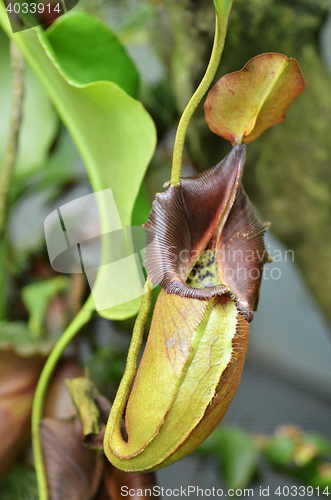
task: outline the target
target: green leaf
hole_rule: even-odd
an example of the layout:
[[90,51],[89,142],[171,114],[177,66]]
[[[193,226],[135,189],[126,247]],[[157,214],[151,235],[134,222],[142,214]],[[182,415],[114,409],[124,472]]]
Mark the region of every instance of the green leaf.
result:
[[273,436],[265,450],[265,455],[272,464],[279,467],[283,467],[290,464],[292,461],[295,445],[294,440],[289,437],[285,436]]
[[330,454],[331,450],[331,444],[329,440],[327,439],[322,435],[316,432],[308,432],[303,435],[303,440],[304,444],[308,445],[312,445],[315,446],[318,452],[318,455],[326,455]]
[[292,467],[284,468],[283,471],[299,480],[300,484],[305,484],[311,486],[314,488],[320,487],[320,494],[322,495],[324,489],[329,487],[329,491],[328,495],[325,493],[323,494],[327,497],[331,493],[331,466],[330,462],[323,462],[317,459],[315,459],[305,466],[301,467]]
[[53,200],[60,194],[61,188],[64,184],[71,181],[80,180],[81,176],[85,181],[86,177],[84,172],[77,172],[73,167],[78,157],[78,151],[68,131],[63,127],[56,142],[56,146],[50,155],[43,169],[34,176],[31,180],[31,188],[34,192],[47,190],[49,193],[48,199],[50,198]]
[[63,276],[57,276],[57,277],[43,281],[30,284],[26,286],[22,289],[22,298],[25,305],[28,310],[30,315],[28,324],[30,329],[36,336],[40,336],[43,331],[43,326],[48,304],[55,296],[64,291],[68,286],[68,278]]
[[[42,82],[66,126],[71,134],[86,165],[94,192],[111,188],[123,227],[130,226],[133,207],[144,175],[155,148],[156,138],[155,126],[151,118],[140,103],[129,96],[115,83],[108,81],[98,81],[79,85],[68,80],[63,69],[59,69],[59,62],[51,52],[48,35],[39,28],[27,30],[13,35],[3,5],[0,3],[0,18],[9,37],[13,38],[26,59]],[[122,319],[135,315],[139,308],[140,298],[109,310],[100,311],[103,315],[110,319]],[[109,284],[109,278],[104,275],[104,270],[101,266],[93,291],[98,295],[104,294]],[[105,232],[109,226],[109,215],[106,206],[100,204],[101,224]],[[109,55],[108,65],[112,65],[112,54]],[[77,54],[72,56],[73,62]]]
[[38,355],[47,356],[54,346],[56,338],[37,339],[33,334],[26,323],[22,322],[10,322],[0,321],[0,351],[6,351],[10,350],[22,357],[28,357]]
[[93,355],[87,364],[88,372],[91,378],[99,387],[102,385],[108,388],[111,383],[119,383],[122,377],[125,367],[125,355],[112,347],[100,347]]
[[34,470],[22,465],[14,465],[3,479],[2,478],[0,489],[1,500],[38,500],[39,497],[36,478]]
[[304,89],[305,82],[297,61],[284,55],[275,53],[267,53],[255,57],[248,62],[242,70],[226,75],[219,80],[209,93],[205,103],[205,112],[206,120],[211,130],[215,133],[234,143],[249,142],[256,138],[269,127],[283,120],[286,112],[290,105]]
[[58,19],[47,31],[47,36],[43,39],[47,42],[47,47],[59,69],[67,80],[77,85],[92,83],[96,81],[110,81],[116,83],[129,95],[137,97],[139,78],[138,71],[122,45],[108,27],[95,17],[81,11],[73,11]]
[[204,445],[205,450],[208,446],[212,451],[217,453],[221,458],[221,468],[227,483],[230,488],[237,489],[245,488],[253,478],[257,471],[258,466],[259,452],[252,436],[243,430],[238,428],[231,428],[222,426],[217,428]]
[[[43,167],[47,159],[48,153],[52,143],[58,130],[59,122],[58,116],[52,105],[47,93],[32,70],[27,66],[25,73],[25,93],[23,107],[23,116],[19,139],[18,155],[15,170],[15,175],[16,179],[25,178]],[[0,81],[0,168],[1,168],[8,137],[8,129],[12,96],[12,74],[10,65],[9,46],[8,39],[0,28],[0,72],[1,76]]]

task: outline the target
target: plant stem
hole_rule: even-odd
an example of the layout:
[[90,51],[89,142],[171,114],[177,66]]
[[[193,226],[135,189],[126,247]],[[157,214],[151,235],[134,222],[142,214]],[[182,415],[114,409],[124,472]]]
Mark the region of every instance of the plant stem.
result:
[[22,107],[24,92],[24,60],[15,43],[11,40],[10,44],[11,60],[13,72],[13,99],[11,109],[9,128],[9,136],[0,177],[0,237],[2,238],[4,234],[6,226],[8,200],[17,156],[19,134],[22,117]]
[[178,127],[176,135],[173,153],[173,157],[171,177],[171,185],[175,185],[180,183],[183,151],[187,129],[192,116],[197,107],[210,86],[215,76],[220,62],[225,40],[227,21],[227,16],[225,20],[220,18],[218,11],[216,9],[215,32],[214,42],[210,60],[205,74],[200,84],[187,105],[181,117]]
[[24,92],[24,60],[15,43],[11,41],[10,45],[11,61],[13,73],[13,94],[9,126],[9,135],[6,149],[0,176],[0,267],[1,271],[0,282],[0,320],[5,319],[6,309],[7,263],[8,242],[6,236],[6,227],[8,207],[8,201],[17,155],[19,134],[22,117],[22,107]]
[[90,320],[91,316],[95,309],[91,294],[83,307],[65,331],[55,346],[47,360],[39,379],[34,398],[32,413],[32,438],[34,459],[39,493],[39,500],[48,500],[47,482],[43,458],[42,446],[40,434],[40,421],[42,417],[45,394],[50,380],[54,370],[65,348],[83,326]]

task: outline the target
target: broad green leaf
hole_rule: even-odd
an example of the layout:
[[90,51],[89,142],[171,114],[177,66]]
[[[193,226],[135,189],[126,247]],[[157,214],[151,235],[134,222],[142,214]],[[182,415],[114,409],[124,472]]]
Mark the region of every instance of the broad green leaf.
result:
[[[314,432],[304,433],[298,428],[291,426],[285,426],[279,430],[277,435],[271,437],[268,444],[263,450],[266,457],[273,466],[279,469],[283,472],[295,477],[303,484],[310,485],[311,490],[318,487],[323,491],[324,488],[331,488],[331,463],[325,461],[323,456],[329,455],[330,449],[330,443],[322,436]],[[330,491],[326,491],[322,494],[329,495]]]
[[314,488],[320,488],[320,492],[326,497],[330,496],[331,490],[331,462],[325,462],[321,461],[314,459],[310,464],[306,466],[301,468],[299,467],[295,469],[291,468],[285,471],[299,479],[300,483],[302,483],[310,485]]
[[330,442],[323,436],[315,432],[304,433],[300,428],[292,426],[283,426],[274,437],[272,436],[264,451],[269,461],[276,466],[280,467],[301,468],[310,467],[317,459],[330,454]]
[[55,296],[67,289],[68,285],[68,278],[64,276],[58,276],[51,279],[30,284],[24,287],[22,291],[22,298],[25,305],[28,310],[30,315],[28,324],[30,329],[36,336],[40,336],[43,331],[43,326],[48,304]]
[[[50,42],[46,33],[39,28],[28,30],[20,33],[12,34],[3,5],[0,3],[0,17],[5,31],[15,42],[45,87],[60,116],[71,134],[86,165],[94,191],[112,189],[120,219],[123,227],[130,226],[133,207],[147,167],[155,148],[156,136],[154,123],[141,104],[129,96],[115,83],[108,81],[98,81],[79,85],[68,80],[62,68],[59,72],[59,63],[49,49]],[[139,308],[140,298],[111,310],[100,311],[108,318],[124,319],[135,314]],[[101,267],[94,289],[100,295],[106,290],[109,280],[104,274]],[[100,205],[101,226],[107,230],[109,215],[105,206]],[[109,54],[109,64],[111,64],[111,54]]]
[[[225,478],[228,487],[235,489],[241,489],[247,487],[257,471],[259,455],[259,452],[252,436],[243,430],[238,428],[232,428],[221,426],[215,430],[215,431],[208,439],[210,445],[213,451],[217,453],[221,458],[221,468]],[[205,448],[209,444],[204,443]]]
[[[25,72],[25,93],[23,107],[23,116],[19,139],[19,144],[17,162],[15,168],[15,177],[20,179],[32,174],[43,167],[46,161],[49,150],[57,132],[59,124],[58,116],[45,90],[32,70],[28,66]],[[0,141],[0,170],[1,168],[8,137],[8,129],[12,96],[12,74],[10,64],[10,58],[9,43],[8,39],[0,28]]]
[[304,89],[305,82],[297,61],[284,55],[275,53],[267,53],[255,57],[248,62],[242,70],[226,75],[219,80],[209,93],[205,103],[205,112],[206,120],[211,130],[215,133],[234,143],[249,142],[256,138],[269,127],[283,120],[287,109]]
[[73,166],[78,157],[78,151],[68,131],[63,127],[56,141],[56,146],[52,151],[43,169],[32,178],[33,183],[32,188],[35,191],[49,191],[49,198],[54,199],[59,195],[62,186],[66,183],[78,180],[82,177],[85,181],[86,177],[85,172],[77,171]]
[[295,445],[294,440],[289,437],[285,436],[273,436],[265,450],[266,456],[270,462],[276,466],[282,467],[291,464],[292,462]]
[[81,11],[73,11],[58,19],[47,31],[47,35],[44,39],[48,49],[59,69],[69,82],[79,85],[91,83],[98,81],[110,81],[118,84],[129,95],[136,98],[138,89],[139,78],[138,71],[122,45],[108,27],[98,19]]

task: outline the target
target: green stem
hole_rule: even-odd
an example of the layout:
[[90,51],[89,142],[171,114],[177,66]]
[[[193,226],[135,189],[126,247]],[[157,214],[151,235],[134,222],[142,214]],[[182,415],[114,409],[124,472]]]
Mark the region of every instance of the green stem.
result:
[[192,116],[197,107],[210,86],[215,76],[220,62],[225,40],[228,16],[231,8],[231,2],[223,2],[225,3],[229,3],[229,9],[224,4],[224,12],[219,8],[216,7],[215,34],[213,47],[211,57],[205,74],[200,84],[190,100],[183,113],[180,120],[177,131],[174,146],[171,179],[171,185],[180,184],[183,151],[187,129]]
[[0,276],[0,320],[5,319],[6,313],[6,306],[7,296],[6,292],[8,275],[7,270],[8,244],[6,232],[6,228],[8,209],[8,201],[17,157],[19,133],[22,119],[22,109],[24,93],[24,60],[15,43],[11,41],[10,45],[11,59],[13,74],[13,95],[10,115],[8,140],[0,176],[0,267],[1,271]]
[[13,72],[13,96],[9,127],[9,136],[0,177],[0,236],[2,240],[6,228],[7,208],[10,191],[17,155],[19,134],[22,117],[22,108],[24,92],[24,60],[15,43],[11,40],[10,44],[11,60]]
[[91,316],[95,309],[91,294],[83,307],[65,331],[55,346],[47,360],[40,377],[38,383],[34,398],[32,413],[32,436],[33,450],[39,493],[39,500],[48,500],[47,482],[44,464],[41,440],[40,431],[40,421],[42,417],[45,394],[50,380],[54,370],[64,350],[80,329],[90,320]]

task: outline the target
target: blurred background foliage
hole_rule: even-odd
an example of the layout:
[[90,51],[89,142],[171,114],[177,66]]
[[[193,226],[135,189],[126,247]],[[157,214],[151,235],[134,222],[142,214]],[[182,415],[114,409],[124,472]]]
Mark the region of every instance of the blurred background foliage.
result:
[[[18,419],[22,437],[19,446],[8,444],[13,454],[0,457],[0,470],[4,475],[0,487],[0,498],[25,500],[37,498],[29,438],[29,423],[32,395],[42,366],[54,343],[90,293],[84,275],[59,276],[50,266],[43,233],[43,221],[54,208],[91,191],[90,181],[74,143],[38,79],[27,64],[19,150],[9,202],[9,231],[6,243],[0,242],[0,347],[2,356],[0,406]],[[303,277],[330,324],[331,254],[331,142],[329,136],[331,125],[331,29],[329,0],[234,0],[224,53],[217,77],[241,69],[249,59],[262,52],[281,52],[298,60],[306,80],[306,90],[290,108],[284,122],[268,130],[256,141],[249,145],[244,177],[245,188],[264,220],[272,221],[272,232],[293,252]],[[132,225],[140,225],[146,221],[155,195],[169,178],[173,143],[179,117],[203,75],[209,58],[214,32],[214,4],[208,0],[81,0],[76,9],[87,12],[106,23],[126,49],[139,73],[139,98],[151,115],[157,127],[158,145],[135,204]],[[308,433],[294,426],[283,426],[275,430],[274,435],[252,434],[240,428],[223,426],[198,449],[201,456],[215,456],[227,487],[244,488],[262,476],[261,462],[267,462],[280,474],[298,478],[301,484],[331,488],[330,442],[313,429]],[[112,400],[123,371],[133,320],[110,322],[95,316],[65,352],[65,358],[73,359],[86,368],[102,394]],[[212,166],[227,154],[230,145],[210,132],[205,122],[202,103],[194,116],[189,128],[184,157],[183,176],[192,175]],[[0,164],[7,144],[12,80],[8,39],[0,29]],[[19,409],[11,399],[13,390],[8,376],[19,364],[23,375],[15,381],[15,396],[24,395],[26,403]],[[9,434],[13,424],[11,419],[1,424],[0,435]],[[8,470],[15,458],[17,462]]]

